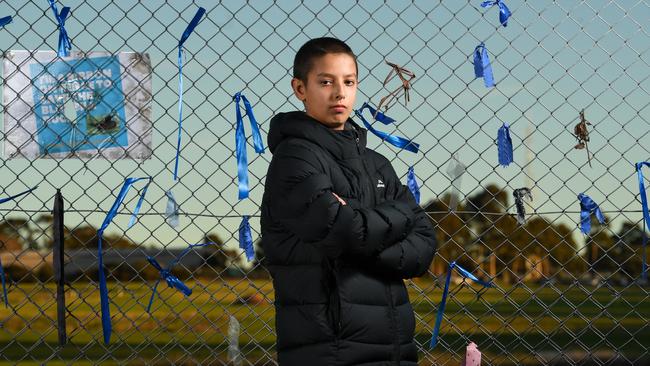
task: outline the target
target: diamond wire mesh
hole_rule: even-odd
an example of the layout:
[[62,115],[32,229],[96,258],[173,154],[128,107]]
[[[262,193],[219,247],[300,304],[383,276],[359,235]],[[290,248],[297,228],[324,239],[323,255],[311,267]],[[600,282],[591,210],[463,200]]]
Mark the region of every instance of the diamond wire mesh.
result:
[[[0,363],[72,363],[275,364],[272,284],[259,256],[253,264],[246,263],[236,241],[240,216],[251,215],[254,237],[259,237],[259,207],[270,154],[249,155],[251,199],[237,200],[232,94],[241,90],[251,99],[264,135],[272,114],[301,107],[289,91],[290,67],[297,48],[307,39],[328,34],[346,40],[359,57],[360,89],[357,104],[367,99],[376,103],[394,86],[381,87],[388,70],[384,58],[414,71],[409,105],[401,101],[388,112],[399,123],[389,132],[412,138],[423,146],[418,155],[396,150],[374,138],[369,145],[388,157],[404,178],[408,166],[414,165],[422,189],[423,205],[438,229],[439,250],[428,277],[407,281],[416,316],[421,364],[458,365],[469,340],[478,343],[485,364],[647,364],[650,312],[647,282],[640,281],[641,247],[644,236],[633,163],[648,159],[650,67],[648,1],[507,1],[513,15],[507,28],[499,27],[497,10],[480,8],[480,1],[397,1],[223,2],[103,1],[58,3],[73,8],[66,25],[75,50],[142,51],[150,54],[153,68],[153,156],[144,162],[96,159],[86,166],[81,160],[5,159],[0,168],[5,176],[3,193],[6,197],[38,182],[38,192],[2,206],[1,256],[9,278],[9,308],[0,308]],[[127,231],[125,208],[106,235],[108,244],[104,254],[108,271],[114,335],[111,345],[102,344],[97,285],[96,232],[124,177],[150,175],[154,178],[137,225]],[[59,33],[45,0],[1,2],[0,16],[13,15],[15,21],[1,30],[1,49],[54,49]],[[177,231],[164,222],[164,191],[171,187],[177,121],[176,43],[198,5],[208,12],[186,44],[183,146],[179,183],[173,186],[183,214]],[[60,187],[65,198],[66,293],[68,345],[57,345],[55,289],[52,271],[52,195]],[[150,315],[144,311],[158,273],[143,260],[148,254],[167,264],[185,244],[212,240],[220,245],[190,253],[174,271],[195,290],[189,299],[161,284]],[[494,289],[480,290],[454,278],[437,348],[430,350],[428,344],[448,263],[455,260],[498,285]],[[595,222],[590,236],[579,234],[577,193],[587,192],[601,205],[608,219],[604,226]],[[471,50],[483,40],[488,47],[498,86],[488,90],[472,76]],[[495,138],[500,123],[510,122],[516,162],[505,169],[497,164]],[[574,149],[573,127],[582,108],[591,124],[592,169],[586,165],[586,153]],[[527,224],[518,227],[510,192],[521,187],[531,187],[535,200],[527,206]],[[454,153],[465,166],[456,207],[449,207],[455,193],[446,171]],[[231,315],[241,323],[240,360],[229,353],[228,329]]]

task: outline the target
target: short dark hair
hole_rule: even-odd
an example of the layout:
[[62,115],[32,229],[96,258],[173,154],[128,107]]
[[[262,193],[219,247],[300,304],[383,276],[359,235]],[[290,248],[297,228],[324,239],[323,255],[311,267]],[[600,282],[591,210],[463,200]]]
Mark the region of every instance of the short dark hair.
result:
[[330,37],[323,37],[312,39],[303,44],[296,54],[293,66],[293,77],[302,81],[307,82],[307,75],[312,68],[314,59],[324,56],[327,54],[346,54],[350,56],[354,59],[356,68],[358,74],[358,66],[356,56],[348,45],[344,42],[338,39]]

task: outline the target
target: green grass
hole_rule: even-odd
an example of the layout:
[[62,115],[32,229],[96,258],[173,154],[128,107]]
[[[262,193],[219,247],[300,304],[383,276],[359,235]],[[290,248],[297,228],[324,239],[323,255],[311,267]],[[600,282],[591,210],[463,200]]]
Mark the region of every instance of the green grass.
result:
[[[229,315],[234,315],[241,324],[240,346],[248,361],[260,365],[268,361],[268,354],[274,357],[274,310],[272,305],[273,293],[270,281],[229,280],[225,282],[215,281],[203,287],[197,283],[187,283],[195,291],[189,298],[161,283],[159,289],[160,298],[155,298],[151,315],[145,311],[151,293],[147,283],[109,284],[113,333],[111,345],[105,346],[102,340],[98,290],[89,284],[81,283],[66,289],[68,346],[57,346],[56,308],[53,285],[25,284],[10,289],[10,310],[0,306],[0,363],[13,364],[25,359],[24,364],[39,364],[53,360],[82,360],[93,364],[114,362],[134,364],[218,364],[227,357]],[[486,290],[477,298],[475,290],[467,286],[453,285],[441,330],[440,342],[435,350],[421,353],[421,364],[459,364],[459,356],[468,340],[476,342],[486,358],[492,363],[540,364],[541,360],[529,355],[532,351],[542,354],[582,352],[586,350],[610,353],[615,350],[629,357],[643,356],[648,346],[641,346],[650,336],[650,300],[645,289],[611,290],[568,287],[542,288],[503,288]],[[421,344],[428,345],[441,292],[429,282],[419,281],[408,289],[418,318],[416,337]],[[237,299],[256,293],[262,293],[268,299],[260,304],[250,305]]]

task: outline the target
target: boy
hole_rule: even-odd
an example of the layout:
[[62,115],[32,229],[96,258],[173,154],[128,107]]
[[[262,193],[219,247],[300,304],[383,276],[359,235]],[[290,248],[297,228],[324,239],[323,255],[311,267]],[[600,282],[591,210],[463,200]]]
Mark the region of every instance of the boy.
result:
[[271,120],[267,143],[273,156],[267,175],[261,211],[262,244],[266,258],[266,264],[274,280],[278,361],[281,366],[302,365],[417,365],[417,347],[413,340],[415,324],[414,316],[403,279],[425,275],[435,253],[435,234],[429,219],[415,201],[407,187],[401,184],[389,160],[366,147],[366,131],[349,118],[354,106],[358,82],[356,57],[346,43],[333,38],[317,38],[309,41],[300,48],[294,60],[292,86],[295,95],[305,105],[305,112],[280,113]]

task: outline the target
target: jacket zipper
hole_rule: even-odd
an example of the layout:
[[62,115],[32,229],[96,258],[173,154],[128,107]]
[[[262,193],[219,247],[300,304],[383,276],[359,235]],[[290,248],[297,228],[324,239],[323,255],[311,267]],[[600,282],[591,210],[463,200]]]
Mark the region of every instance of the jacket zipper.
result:
[[392,294],[391,283],[387,283],[387,291],[389,299],[389,306],[390,312],[389,317],[391,324],[392,332],[391,332],[394,336],[393,341],[394,351],[393,358],[395,365],[399,366],[400,360],[401,360],[399,338],[399,331],[395,312],[395,308],[393,304],[393,298]]
[[372,197],[373,205],[377,205],[377,200],[374,183],[372,177],[373,177],[370,173],[368,169],[366,161],[361,156],[361,152],[359,144],[360,139],[357,136],[355,139],[357,147],[357,150],[360,155],[361,164],[366,175],[367,175],[368,179],[366,179],[368,186],[369,184],[369,189],[368,194]]

